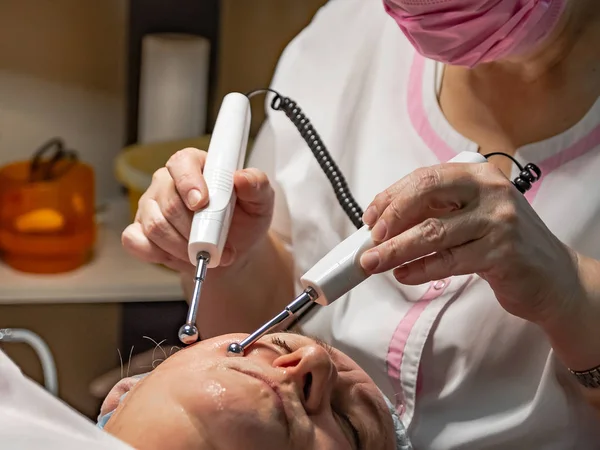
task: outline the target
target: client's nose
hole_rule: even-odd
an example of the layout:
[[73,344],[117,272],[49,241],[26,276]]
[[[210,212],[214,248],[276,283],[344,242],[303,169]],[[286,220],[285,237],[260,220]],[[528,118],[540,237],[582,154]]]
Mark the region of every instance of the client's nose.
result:
[[295,385],[306,410],[308,414],[316,414],[324,407],[331,403],[331,392],[337,379],[337,371],[328,352],[322,347],[316,344],[304,346],[289,354],[281,357],[276,360],[274,366],[285,368],[289,378]]

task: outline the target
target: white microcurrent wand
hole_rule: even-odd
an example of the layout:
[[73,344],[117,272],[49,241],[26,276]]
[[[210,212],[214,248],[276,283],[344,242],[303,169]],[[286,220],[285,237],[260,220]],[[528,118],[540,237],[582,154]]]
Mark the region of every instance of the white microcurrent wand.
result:
[[211,138],[203,173],[208,188],[209,200],[207,207],[194,214],[188,245],[188,252],[191,263],[197,267],[194,279],[195,283],[192,297],[185,324],[181,327],[178,334],[181,343],[190,344],[198,340],[198,331],[196,325],[196,320],[202,285],[205,279],[207,268],[213,268],[219,265],[234,211],[236,200],[233,178],[236,171],[243,168],[245,159],[251,119],[250,103],[248,97],[239,93],[230,93],[224,97]]
[[[371,231],[366,224],[335,247],[300,278],[304,291],[281,312],[241,342],[231,344],[228,349],[228,354],[243,356],[246,349],[263,336],[273,330],[285,320],[303,309],[312,302],[327,306],[360,284],[368,278],[359,262],[363,253],[375,246],[371,236]],[[454,163],[482,163],[488,160],[482,155],[475,152],[462,152],[447,162]]]

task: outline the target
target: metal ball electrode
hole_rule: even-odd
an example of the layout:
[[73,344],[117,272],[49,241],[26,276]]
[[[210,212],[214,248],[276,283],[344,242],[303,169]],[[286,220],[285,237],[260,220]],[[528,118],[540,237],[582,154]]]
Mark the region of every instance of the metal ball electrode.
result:
[[238,343],[234,343],[230,344],[227,351],[227,355],[230,356],[244,356],[244,348]]
[[179,330],[178,337],[182,343],[188,345],[193,343],[197,341],[199,336],[198,330],[197,330],[196,326],[188,324],[184,324]]

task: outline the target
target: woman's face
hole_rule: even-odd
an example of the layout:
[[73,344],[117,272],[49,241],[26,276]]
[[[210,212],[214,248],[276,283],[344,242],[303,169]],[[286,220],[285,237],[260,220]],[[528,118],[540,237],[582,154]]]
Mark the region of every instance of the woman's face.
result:
[[136,385],[123,400],[105,427],[107,431],[139,449],[170,448],[283,450],[288,449],[358,449],[386,450],[395,448],[393,424],[385,402],[375,384],[364,371],[346,355],[308,337],[289,333],[277,333],[265,337],[258,341],[244,357],[226,357],[228,344],[242,340],[246,335],[227,335],[200,342],[174,354]]

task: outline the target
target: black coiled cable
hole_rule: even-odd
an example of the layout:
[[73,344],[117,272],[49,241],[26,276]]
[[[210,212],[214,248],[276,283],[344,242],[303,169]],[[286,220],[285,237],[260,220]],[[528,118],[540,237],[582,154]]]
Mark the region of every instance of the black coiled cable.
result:
[[[362,218],[363,212],[351,193],[344,176],[328,151],[325,145],[312,125],[295,101],[283,96],[273,89],[267,88],[252,91],[245,95],[251,99],[255,94],[270,92],[274,94],[271,104],[271,108],[277,111],[283,111],[295,126],[310,149],[329,181],[339,203],[356,228],[361,228],[363,224]],[[518,191],[524,194],[531,188],[533,183],[541,179],[541,169],[531,162],[523,166],[511,155],[501,152],[494,152],[482,156],[486,158],[499,155],[507,157],[519,168],[520,173],[512,182]]]
[[327,177],[334,191],[336,197],[339,203],[356,228],[361,228],[363,224],[362,218],[363,212],[351,193],[344,176],[330,154],[322,140],[306,116],[298,105],[292,100],[283,96],[271,89],[260,89],[246,95],[250,98],[257,93],[266,92],[271,92],[275,94],[270,106],[275,110],[282,110],[295,126],[315,157],[318,163]]

